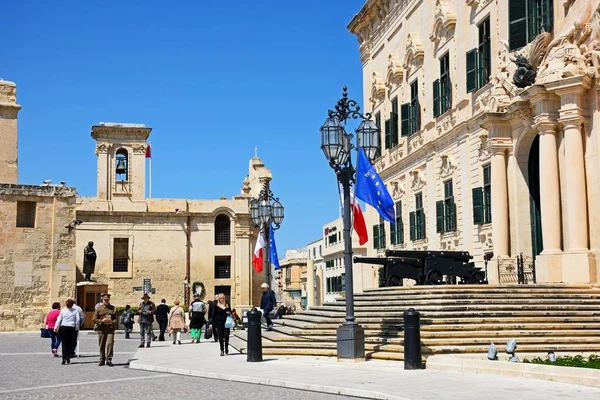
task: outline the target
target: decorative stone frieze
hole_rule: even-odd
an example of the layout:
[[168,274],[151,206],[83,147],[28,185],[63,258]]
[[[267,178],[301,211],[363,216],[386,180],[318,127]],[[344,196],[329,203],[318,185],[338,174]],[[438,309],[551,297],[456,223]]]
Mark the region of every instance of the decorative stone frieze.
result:
[[456,23],[456,15],[450,6],[449,2],[446,0],[436,0],[434,25],[432,31],[429,36],[429,39],[433,42],[439,43],[450,38],[454,35],[454,30]]
[[134,153],[137,154],[145,154],[146,152],[147,145],[133,145],[132,148]]
[[405,55],[403,62],[403,68],[407,71],[407,75],[413,69],[417,69],[423,64],[424,54],[424,49],[423,45],[421,41],[416,33],[408,33],[406,40]]
[[415,169],[409,172],[409,173],[411,180],[411,189],[415,192],[420,191],[426,184],[426,182],[423,176],[424,172],[419,169]]
[[439,178],[444,179],[451,177],[457,169],[456,163],[453,158],[444,154],[440,156],[440,163],[438,169],[438,174]]
[[404,178],[400,178],[402,179],[392,181],[391,184],[391,194],[393,198],[393,199],[397,200],[401,198],[405,194],[406,190],[405,185]]
[[105,154],[113,147],[111,143],[102,142],[97,144],[96,149],[95,151],[96,155],[101,154]]
[[479,141],[477,149],[478,153],[478,158],[480,162],[486,161],[490,158],[491,154],[487,147],[488,135],[487,133],[483,133],[478,136]]

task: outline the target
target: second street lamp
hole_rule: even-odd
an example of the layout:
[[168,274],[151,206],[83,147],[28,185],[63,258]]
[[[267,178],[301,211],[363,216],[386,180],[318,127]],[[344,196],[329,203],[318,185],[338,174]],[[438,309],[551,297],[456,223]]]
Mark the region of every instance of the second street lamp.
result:
[[270,248],[270,226],[273,225],[273,230],[278,230],[284,218],[284,208],[277,197],[276,199],[266,182],[263,187],[257,198],[251,200],[250,213],[253,224],[262,232],[264,238],[265,244],[263,251],[263,268],[265,271],[265,281],[271,288],[273,285],[271,271]]
[[356,170],[352,164],[351,151],[354,147],[352,143],[353,135],[346,132],[344,127],[348,119],[363,119],[356,130],[358,146],[363,148],[367,157],[372,162],[379,154],[379,138],[380,131],[376,124],[371,120],[371,113],[361,114],[360,107],[356,101],[348,99],[346,85],[343,89],[343,97],[336,103],[335,110],[329,110],[327,119],[321,128],[321,148],[343,189],[343,222],[345,285],[345,303],[346,311],[345,322],[337,329],[337,359],[351,359],[355,360],[364,359],[365,355],[364,342],[364,328],[357,323],[354,313],[352,253],[351,221],[350,208],[350,189],[355,180]]

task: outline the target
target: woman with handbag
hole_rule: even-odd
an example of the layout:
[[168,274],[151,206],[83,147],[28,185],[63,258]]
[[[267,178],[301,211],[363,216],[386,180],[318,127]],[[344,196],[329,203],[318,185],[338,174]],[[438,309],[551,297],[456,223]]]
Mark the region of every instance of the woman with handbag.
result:
[[233,320],[231,316],[231,310],[227,302],[224,294],[220,293],[218,296],[218,301],[214,310],[214,317],[211,326],[216,325],[221,351],[221,356],[228,354],[228,350],[230,330],[233,326]]
[[75,343],[75,334],[77,329],[78,331],[80,324],[80,315],[77,309],[73,308],[74,302],[72,299],[67,299],[65,303],[66,307],[61,310],[56,322],[54,330],[59,336],[62,341],[62,365],[70,364],[71,353]]
[[46,331],[51,340],[51,350],[52,352],[51,357],[57,357],[57,352],[60,345],[61,341],[56,332],[54,331],[56,323],[60,313],[60,303],[55,301],[52,305],[52,309],[47,315],[44,322]]
[[180,307],[180,303],[177,299],[174,303],[174,307],[171,309],[169,314],[168,329],[169,336],[173,335],[173,344],[177,343],[181,346],[181,331],[185,332],[187,330],[184,310]]

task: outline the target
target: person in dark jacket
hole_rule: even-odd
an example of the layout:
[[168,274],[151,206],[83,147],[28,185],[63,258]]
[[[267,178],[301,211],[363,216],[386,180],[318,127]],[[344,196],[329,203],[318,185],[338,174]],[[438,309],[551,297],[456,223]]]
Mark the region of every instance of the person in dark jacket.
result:
[[230,329],[225,327],[225,323],[228,317],[231,313],[230,307],[226,300],[225,295],[221,293],[218,296],[218,301],[213,303],[214,311],[214,315],[212,325],[213,329],[215,326],[217,332],[220,345],[221,352],[221,356],[228,354],[228,350]]
[[206,323],[205,315],[206,313],[206,308],[205,304],[201,301],[198,294],[194,294],[194,299],[190,306],[189,310],[190,324],[189,323],[190,329],[191,343],[200,343],[202,334],[202,329]]
[[215,294],[214,301],[208,301],[209,307],[207,319],[210,325],[212,325],[212,330],[213,334],[214,342],[218,342],[218,335],[216,326],[213,322],[216,307],[218,302],[219,296]]
[[160,328],[160,331],[158,341],[165,341],[165,333],[167,328],[170,309],[166,304],[166,300],[162,299],[160,305],[156,308],[155,312],[156,318]]
[[276,307],[277,303],[274,291],[270,289],[268,283],[263,283],[261,286],[263,292],[261,300],[261,308],[263,311],[264,315],[267,325],[267,329],[270,330],[273,328],[273,324],[270,318],[270,314],[275,307]]

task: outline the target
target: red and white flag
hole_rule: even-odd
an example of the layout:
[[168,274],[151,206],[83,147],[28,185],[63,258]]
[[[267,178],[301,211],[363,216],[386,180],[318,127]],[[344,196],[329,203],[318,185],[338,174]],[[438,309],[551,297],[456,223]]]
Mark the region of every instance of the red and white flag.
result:
[[252,258],[252,263],[256,272],[261,273],[263,269],[263,251],[265,244],[264,237],[262,231],[260,231],[257,240],[254,252]]
[[[359,202],[355,198],[353,193],[351,191],[350,196],[350,204],[352,213],[353,225],[353,230],[357,233],[359,240],[359,245],[364,245],[368,240],[368,232],[366,227],[366,223]],[[342,207],[342,215],[343,213],[343,189],[340,184],[340,199]]]
[[149,142],[146,148],[145,157],[146,158],[151,158],[151,145]]

